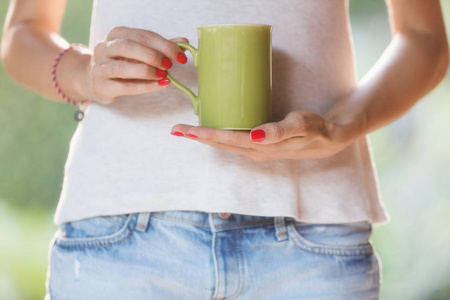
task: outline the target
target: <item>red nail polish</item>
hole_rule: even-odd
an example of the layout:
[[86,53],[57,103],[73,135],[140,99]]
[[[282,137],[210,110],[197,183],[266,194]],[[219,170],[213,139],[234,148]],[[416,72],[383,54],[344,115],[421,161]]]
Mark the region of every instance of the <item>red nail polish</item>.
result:
[[159,79],[158,84],[161,86],[166,86],[170,84],[170,80],[168,78],[164,78],[160,80]]
[[162,62],[162,66],[167,69],[170,69],[172,67],[172,63],[169,59],[165,57],[166,58],[163,58]]
[[171,135],[178,136],[184,136],[184,134],[180,132],[176,131],[175,132],[171,132]]
[[265,132],[263,130],[259,130],[259,129],[251,132],[251,138],[253,142],[260,142],[264,140],[265,138]]
[[193,134],[188,133],[188,134],[185,135],[185,136],[193,138],[197,138],[199,137]]
[[183,64],[185,64],[187,61],[188,60],[185,54],[181,52],[177,54],[177,61]]
[[156,70],[156,74],[158,77],[162,77],[163,78],[167,76],[167,72],[163,70],[157,69]]

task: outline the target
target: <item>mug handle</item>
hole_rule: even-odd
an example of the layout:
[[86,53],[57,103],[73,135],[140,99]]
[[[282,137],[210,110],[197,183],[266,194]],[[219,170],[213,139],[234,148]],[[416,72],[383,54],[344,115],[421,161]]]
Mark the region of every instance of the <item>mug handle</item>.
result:
[[[198,109],[199,101],[198,96],[195,95],[192,91],[172,77],[171,75],[167,73],[167,77],[172,84],[179,89],[187,94],[190,98],[192,102],[194,109],[195,114],[198,115]],[[198,49],[189,44],[181,42],[176,43],[178,46],[187,50],[192,54],[194,61],[194,66],[198,68]]]

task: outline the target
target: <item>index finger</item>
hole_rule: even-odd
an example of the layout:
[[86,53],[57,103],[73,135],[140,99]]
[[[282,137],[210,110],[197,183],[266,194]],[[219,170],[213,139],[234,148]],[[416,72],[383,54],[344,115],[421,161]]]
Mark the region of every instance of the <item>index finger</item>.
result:
[[256,145],[249,140],[249,131],[238,130],[234,130],[214,129],[209,127],[197,126],[192,126],[181,124],[175,125],[172,130],[180,132],[184,134],[184,135],[189,134],[196,136],[200,139],[213,141],[229,145],[245,148],[255,148]]
[[162,53],[167,57],[173,61],[176,61],[180,63],[185,63],[187,58],[183,52],[178,45],[174,42],[166,39],[160,35],[154,32],[142,29],[124,27],[120,26],[121,27],[114,27],[109,33],[106,39],[109,41],[117,39],[131,39],[143,45],[156,50]]

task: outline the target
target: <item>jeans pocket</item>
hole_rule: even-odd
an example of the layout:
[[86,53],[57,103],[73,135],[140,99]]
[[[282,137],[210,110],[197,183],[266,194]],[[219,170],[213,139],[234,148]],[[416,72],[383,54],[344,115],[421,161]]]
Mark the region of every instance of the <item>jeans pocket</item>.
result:
[[296,245],[302,249],[312,253],[327,255],[346,256],[367,256],[373,254],[373,248],[370,239],[372,228],[371,224],[365,221],[361,222],[334,224],[318,224],[306,223],[295,221],[291,221],[286,224],[289,237]]
[[138,213],[131,214],[108,216],[103,216],[93,217],[71,222],[67,222],[60,225],[60,230],[55,242],[57,246],[64,248],[78,248],[101,247],[105,247],[122,242],[128,238],[133,232],[136,225]]

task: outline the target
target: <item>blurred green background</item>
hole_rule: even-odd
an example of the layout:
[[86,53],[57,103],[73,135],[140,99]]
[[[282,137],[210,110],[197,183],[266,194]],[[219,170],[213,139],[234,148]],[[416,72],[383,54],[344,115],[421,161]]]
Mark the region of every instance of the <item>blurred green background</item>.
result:
[[[450,75],[442,84],[418,103],[404,116],[392,124],[370,135],[384,199],[392,220],[389,224],[374,228],[373,242],[382,261],[382,299],[388,300],[395,299],[450,299],[450,137]],[[44,299],[48,244],[57,228],[53,223],[53,214],[61,191],[64,166],[69,147],[69,143],[77,125],[71,117],[76,107],[63,103],[47,100],[20,87],[8,77],[0,65],[0,299],[10,300],[23,299]],[[351,20],[360,77],[374,64],[390,41],[390,33],[385,3],[381,0],[351,0],[350,4]],[[86,1],[69,1],[62,34],[68,41],[87,44],[92,0]],[[441,0],[449,33],[450,31],[450,0]],[[8,4],[8,0],[0,0],[0,21],[3,25]]]

